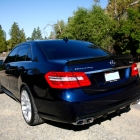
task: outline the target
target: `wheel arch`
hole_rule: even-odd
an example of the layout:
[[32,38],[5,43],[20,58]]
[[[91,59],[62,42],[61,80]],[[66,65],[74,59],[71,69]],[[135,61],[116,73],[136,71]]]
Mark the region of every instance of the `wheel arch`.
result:
[[22,88],[26,86],[30,91],[31,91],[29,86],[25,83],[23,82],[20,86],[19,91],[21,95],[21,92]]

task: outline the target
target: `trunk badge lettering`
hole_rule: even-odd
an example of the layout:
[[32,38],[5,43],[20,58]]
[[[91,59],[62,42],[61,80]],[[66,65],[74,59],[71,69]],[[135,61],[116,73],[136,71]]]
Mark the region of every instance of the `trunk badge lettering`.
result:
[[132,62],[134,61],[129,61],[130,64],[134,63]]
[[83,68],[75,68],[75,70],[84,70],[89,69],[93,69],[93,67],[85,67]]

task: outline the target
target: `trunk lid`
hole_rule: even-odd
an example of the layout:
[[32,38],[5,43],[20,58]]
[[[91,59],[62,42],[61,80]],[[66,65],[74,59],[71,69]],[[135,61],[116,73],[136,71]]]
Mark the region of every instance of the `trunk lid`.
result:
[[84,72],[88,77],[90,79],[91,85],[87,87],[82,87],[85,93],[90,94],[97,94],[109,91],[127,89],[125,88],[130,88],[130,86],[134,86],[137,82],[136,81],[136,76],[132,77],[131,74],[131,66],[133,63],[132,56],[126,55],[110,55],[112,56],[102,57],[93,58],[74,60],[70,60],[67,62],[68,68],[69,66],[70,71],[75,72]]

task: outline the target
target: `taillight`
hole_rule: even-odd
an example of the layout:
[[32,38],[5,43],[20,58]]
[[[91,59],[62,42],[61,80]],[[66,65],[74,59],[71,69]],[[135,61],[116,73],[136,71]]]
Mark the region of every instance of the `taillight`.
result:
[[63,89],[68,88],[77,88],[83,86],[87,86],[91,85],[91,84],[88,78],[84,72],[48,72],[45,76],[46,79],[49,84],[52,88],[59,88]]
[[133,65],[132,63],[131,72],[131,76],[135,76],[139,74],[138,71],[137,64],[135,62]]

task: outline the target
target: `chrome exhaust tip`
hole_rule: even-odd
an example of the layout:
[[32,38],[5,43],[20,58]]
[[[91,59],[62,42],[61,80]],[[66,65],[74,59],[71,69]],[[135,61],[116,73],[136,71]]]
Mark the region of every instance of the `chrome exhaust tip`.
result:
[[140,105],[140,99],[136,101],[136,104]]
[[88,124],[93,123],[94,119],[95,118],[87,118],[87,122]]
[[140,105],[140,99],[139,99],[132,104],[133,105],[137,104]]
[[93,123],[94,119],[93,117],[89,118],[77,120],[75,123],[72,124],[77,125],[83,125]]

